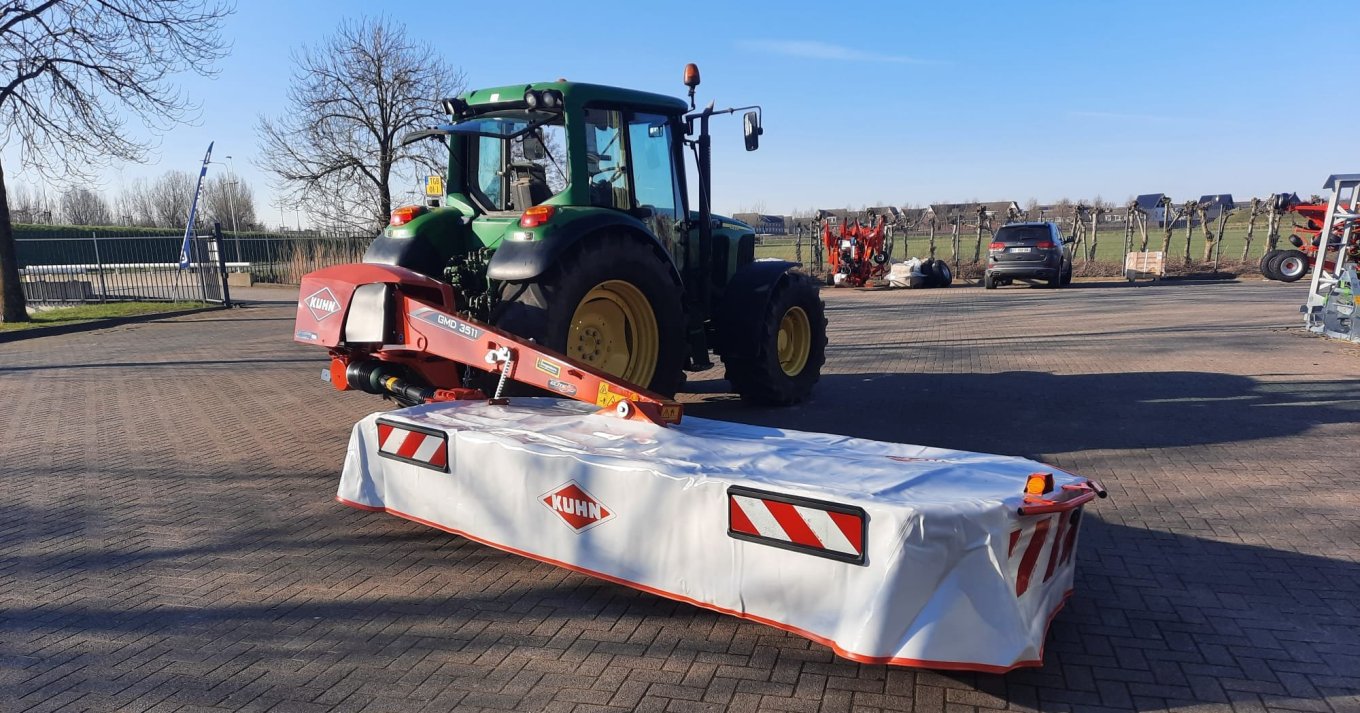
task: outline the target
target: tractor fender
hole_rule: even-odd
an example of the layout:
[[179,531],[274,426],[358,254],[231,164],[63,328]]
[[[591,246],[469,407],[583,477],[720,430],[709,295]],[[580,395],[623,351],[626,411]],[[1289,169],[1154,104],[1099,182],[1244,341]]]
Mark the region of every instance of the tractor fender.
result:
[[606,209],[593,209],[586,211],[564,211],[566,220],[561,222],[555,221],[549,230],[544,231],[540,239],[529,241],[503,240],[489,262],[487,275],[490,279],[514,282],[530,281],[540,276],[580,242],[597,233],[607,230],[631,235],[653,246],[663,255],[677,284],[681,283],[680,275],[670,253],[643,222],[628,214]]
[[453,207],[444,207],[421,215],[403,226],[386,228],[369,246],[363,258],[364,263],[403,267],[434,278],[442,277],[444,268],[453,254],[469,251],[479,244],[469,228],[463,212]]
[[749,347],[755,345],[752,340],[735,340],[729,345],[727,335],[739,334],[763,318],[771,295],[778,286],[788,279],[789,271],[802,263],[779,260],[763,260],[749,263],[740,267],[724,289],[715,306],[714,313],[714,323],[716,335],[715,349],[719,354],[731,356],[733,348]]

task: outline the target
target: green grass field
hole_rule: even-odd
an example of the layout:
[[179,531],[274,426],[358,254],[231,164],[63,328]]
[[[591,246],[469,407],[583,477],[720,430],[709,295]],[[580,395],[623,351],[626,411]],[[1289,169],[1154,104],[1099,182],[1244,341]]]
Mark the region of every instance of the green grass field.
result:
[[92,321],[102,319],[177,312],[205,307],[208,304],[201,302],[111,302],[113,303],[94,304],[34,310],[30,315],[32,322],[0,323],[0,331],[14,331],[32,328]]
[[[1240,212],[1228,218],[1220,256],[1221,263],[1232,263],[1241,259],[1247,230],[1246,216]],[[1122,224],[1102,225],[1098,236],[1096,261],[1123,263],[1124,230]],[[897,234],[894,239],[893,260],[901,260],[911,257],[924,257],[928,254],[929,234],[914,232],[908,235]],[[756,258],[795,259],[796,251],[795,239],[782,237],[762,239],[756,250]],[[1268,243],[1265,217],[1258,217],[1256,224],[1248,262],[1256,262],[1264,252]],[[1168,260],[1180,262],[1185,252],[1185,227],[1179,224],[1173,232]],[[960,262],[971,262],[977,239],[975,231],[960,234]],[[946,231],[936,231],[936,258],[952,258],[951,235]],[[1203,256],[1204,238],[1200,228],[1195,226],[1191,240],[1191,259],[1198,262]],[[1148,234],[1149,251],[1161,250],[1164,230],[1150,224]],[[1280,227],[1280,247],[1288,247],[1287,240],[1292,231],[1291,219],[1287,215]],[[803,262],[811,262],[811,251],[806,239],[803,245]],[[984,232],[981,252],[984,260],[990,236]],[[1141,242],[1141,234],[1135,231],[1132,247],[1136,250]],[[1068,226],[1063,225],[1064,234],[1068,233]]]

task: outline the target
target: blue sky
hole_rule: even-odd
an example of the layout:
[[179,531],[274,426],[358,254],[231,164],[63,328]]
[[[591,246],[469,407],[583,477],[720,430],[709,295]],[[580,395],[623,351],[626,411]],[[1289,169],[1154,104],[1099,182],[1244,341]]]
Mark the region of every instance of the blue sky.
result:
[[[717,124],[715,143],[715,207],[729,212],[757,207],[769,212],[882,203],[905,205],[949,200],[1054,199],[1098,196],[1118,202],[1135,193],[1166,192],[1178,199],[1223,191],[1246,197],[1284,189],[1312,194],[1329,173],[1360,171],[1360,153],[1345,127],[1360,113],[1360,96],[1335,90],[1355,82],[1341,77],[1360,55],[1339,27],[1317,23],[1334,5],[1278,2],[1002,3],[734,3],[451,3],[241,0],[225,31],[234,48],[215,78],[185,77],[182,88],[202,104],[200,121],[165,134],[147,164],[112,167],[102,175],[102,188],[112,194],[123,180],[176,168],[193,171],[210,139],[256,189],[258,214],[270,225],[282,220],[266,175],[254,168],[256,116],[281,113],[291,70],[290,48],[322,40],[342,17],[386,12],[464,71],[471,86],[492,86],[562,77],[680,95],[683,64],[696,61],[702,69],[701,103],[763,105],[766,130],[759,152],[742,152],[739,119]],[[10,148],[5,151],[7,176],[32,183]],[[281,217],[306,224],[305,207],[289,206]],[[1326,93],[1324,107],[1309,103]]]

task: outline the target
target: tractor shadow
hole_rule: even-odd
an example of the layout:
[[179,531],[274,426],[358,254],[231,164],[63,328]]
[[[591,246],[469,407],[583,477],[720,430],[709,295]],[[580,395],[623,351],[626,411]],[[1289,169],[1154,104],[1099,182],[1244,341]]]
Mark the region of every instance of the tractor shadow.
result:
[[810,402],[791,408],[753,407],[728,394],[725,380],[695,381],[687,389],[704,396],[702,401],[686,404],[686,415],[766,426],[1012,455],[1063,453],[1095,449],[1153,449],[1235,442],[1300,434],[1315,426],[1360,421],[1360,379],[1325,382],[1265,382],[1238,375],[1207,372],[1147,372],[1065,375],[1026,371],[985,374],[824,374]]

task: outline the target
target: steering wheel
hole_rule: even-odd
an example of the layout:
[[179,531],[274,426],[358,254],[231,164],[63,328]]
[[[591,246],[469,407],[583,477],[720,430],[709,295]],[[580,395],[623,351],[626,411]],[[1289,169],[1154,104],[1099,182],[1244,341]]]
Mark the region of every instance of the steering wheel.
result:
[[593,182],[596,176],[600,176],[606,174],[610,174],[603,180],[612,185],[622,176],[626,175],[624,164],[618,164],[614,166],[597,170],[590,173],[590,178]]

